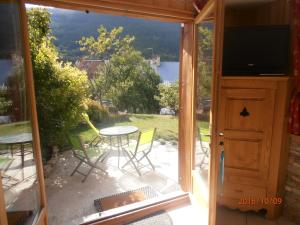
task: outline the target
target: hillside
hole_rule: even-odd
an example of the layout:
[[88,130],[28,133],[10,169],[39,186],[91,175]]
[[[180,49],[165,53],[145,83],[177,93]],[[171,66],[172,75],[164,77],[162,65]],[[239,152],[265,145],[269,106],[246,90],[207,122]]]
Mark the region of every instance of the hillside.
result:
[[77,11],[58,9],[49,9],[52,15],[52,22],[51,26],[53,31],[54,36],[56,36],[55,44],[63,54],[65,59],[71,61],[75,61],[81,54],[79,47],[75,42],[83,36],[95,36],[97,33],[97,28],[101,25],[103,25],[110,30],[114,27],[120,26],[124,27],[124,34],[134,35],[136,38],[134,46],[143,53],[146,58],[149,58],[152,54],[152,50],[148,48],[153,48],[153,53],[161,56],[161,61],[178,61],[179,55],[180,24],[172,23],[164,23],[156,21],[145,20],[126,17],[123,17]]

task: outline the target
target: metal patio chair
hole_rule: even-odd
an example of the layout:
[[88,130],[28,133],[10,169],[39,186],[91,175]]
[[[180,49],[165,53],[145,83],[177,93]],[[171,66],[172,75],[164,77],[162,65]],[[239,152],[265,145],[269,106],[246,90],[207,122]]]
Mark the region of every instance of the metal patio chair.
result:
[[103,137],[100,135],[99,131],[93,124],[90,120],[88,114],[86,113],[82,113],[82,117],[88,125],[93,131],[95,135],[95,136],[90,143],[90,144],[95,145],[99,144],[99,142],[103,141]]
[[200,154],[202,154],[202,158],[200,163],[199,164],[200,168],[201,167],[205,164],[206,164],[205,159],[208,158],[209,158],[210,150],[209,146],[205,146],[202,139],[203,136],[211,138],[210,137],[210,135],[205,134],[201,134],[200,128],[197,128],[199,141],[200,145],[200,150],[201,150]]
[[[106,150],[105,150],[99,146],[93,146],[89,144],[84,144],[81,137],[77,135],[72,135],[68,134],[68,138],[70,143],[72,146],[72,150],[73,156],[79,160],[79,162],[71,174],[71,176],[73,176],[75,172],[76,172],[80,174],[85,178],[81,181],[83,182],[85,181],[92,171],[93,169],[97,169],[107,174],[106,171],[97,165],[100,160],[106,156]],[[84,172],[79,171],[79,169],[83,164],[88,165],[86,166],[90,167],[87,173],[82,173]],[[95,160],[92,159],[95,158]]]
[[123,168],[129,164],[131,163],[134,167],[139,175],[141,176],[140,168],[144,167],[145,166],[140,164],[143,159],[146,159],[154,171],[156,169],[155,168],[148,156],[152,149],[156,128],[148,130],[147,131],[139,132],[138,138],[136,143],[130,143],[128,147],[128,149],[125,149],[125,153],[129,158],[129,160],[121,167]]
[[17,179],[12,176],[8,175],[7,172],[12,164],[14,160],[14,158],[1,155],[0,156],[0,179],[2,176],[2,184],[5,190],[6,190],[17,184],[17,183],[21,181]]

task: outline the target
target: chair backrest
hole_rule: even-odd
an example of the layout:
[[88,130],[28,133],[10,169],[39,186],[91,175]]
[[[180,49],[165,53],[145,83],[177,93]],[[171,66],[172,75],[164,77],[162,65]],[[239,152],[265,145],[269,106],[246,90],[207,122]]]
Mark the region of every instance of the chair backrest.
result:
[[136,151],[138,151],[143,145],[147,145],[147,148],[149,145],[148,151],[150,151],[152,147],[153,143],[156,130],[156,128],[154,128],[152,129],[140,132],[138,141]]
[[67,134],[70,143],[72,147],[72,151],[75,157],[84,158],[88,158],[88,156],[84,147],[84,143],[82,139],[79,135],[73,135],[69,133],[68,132],[68,136]]
[[96,134],[99,135],[99,131],[91,122],[87,113],[82,113],[82,116],[83,118]]

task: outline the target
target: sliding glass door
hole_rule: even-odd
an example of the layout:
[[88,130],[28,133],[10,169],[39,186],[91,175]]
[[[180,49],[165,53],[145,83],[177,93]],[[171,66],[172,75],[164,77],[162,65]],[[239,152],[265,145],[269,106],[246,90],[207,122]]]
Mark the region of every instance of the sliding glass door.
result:
[[195,21],[195,49],[196,53],[195,68],[195,91],[194,95],[195,101],[194,109],[195,117],[195,142],[193,162],[193,171],[192,175],[193,179],[193,192],[199,203],[203,217],[203,224],[214,224],[215,215],[213,210],[215,202],[213,196],[216,188],[215,183],[216,175],[215,171],[216,167],[213,160],[216,153],[216,149],[214,143],[214,129],[216,125],[216,115],[215,115],[217,103],[216,94],[216,87],[217,83],[216,74],[215,46],[216,40],[215,34],[216,24],[216,8],[217,3],[210,0],[199,14]]
[[0,6],[0,172],[1,176],[0,189],[0,225],[29,224],[36,224],[40,210],[40,188],[37,174],[36,153],[37,149],[34,148],[32,130],[32,120],[28,88],[26,77],[26,71],[23,34],[23,29],[21,21],[20,1],[1,1]]

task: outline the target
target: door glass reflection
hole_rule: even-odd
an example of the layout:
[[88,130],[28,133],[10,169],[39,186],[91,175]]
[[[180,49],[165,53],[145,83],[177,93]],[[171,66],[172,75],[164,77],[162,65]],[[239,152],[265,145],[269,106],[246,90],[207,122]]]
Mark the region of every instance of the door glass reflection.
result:
[[210,147],[210,143],[211,131],[210,127],[211,121],[211,92],[213,72],[213,37],[214,23],[211,21],[206,21],[200,23],[197,27],[197,72],[196,115],[196,140],[195,163],[194,169],[201,182],[202,186],[202,195],[205,200],[206,204],[208,204],[208,179],[209,169]]
[[0,168],[2,187],[4,195],[8,221],[8,225],[15,225],[32,224],[39,210],[39,196],[36,171],[36,166],[33,152],[30,110],[26,93],[25,76],[22,35],[20,23],[19,6],[17,2],[12,1],[0,2]]

